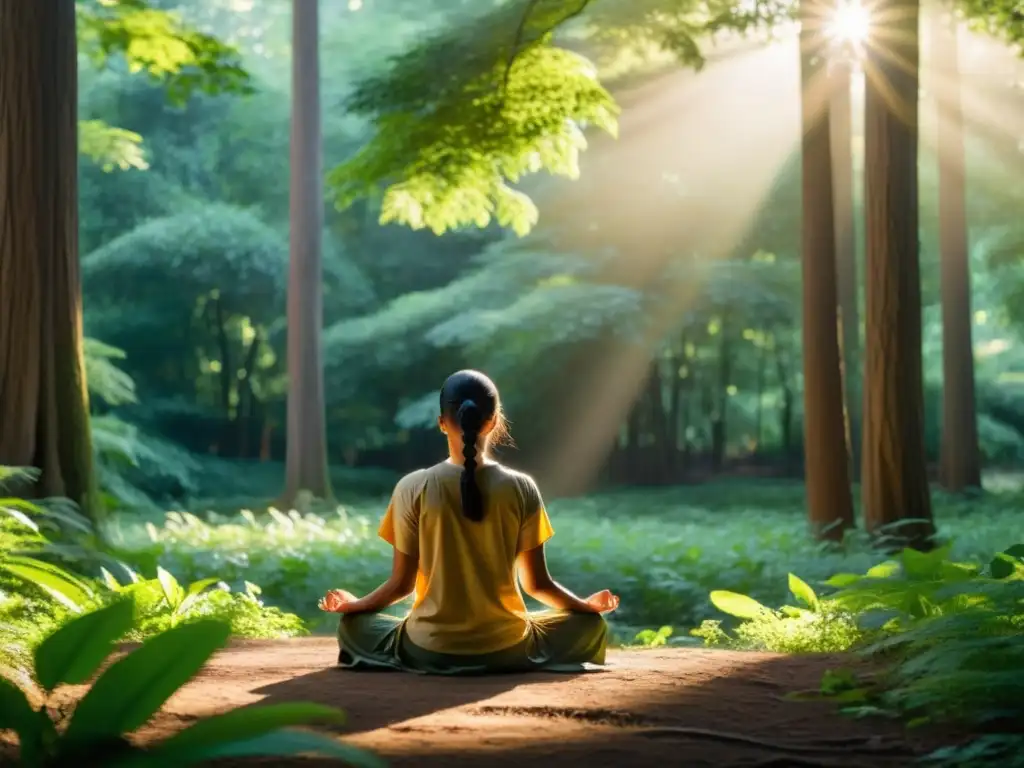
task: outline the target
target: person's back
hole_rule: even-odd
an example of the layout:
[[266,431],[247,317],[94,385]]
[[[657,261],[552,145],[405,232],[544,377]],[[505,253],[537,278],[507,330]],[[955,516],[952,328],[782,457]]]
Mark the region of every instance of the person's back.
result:
[[[339,664],[346,667],[380,667],[446,674],[544,669],[577,669],[586,662],[603,663],[608,629],[600,614],[616,609],[620,600],[607,589],[582,600],[553,580],[546,567],[544,544],[554,533],[535,481],[486,458],[490,444],[507,434],[496,387],[487,377],[475,371],[461,371],[448,378],[441,390],[439,426],[448,439],[449,460],[408,475],[397,484],[378,534],[393,547],[392,573],[388,581],[360,600],[343,590],[331,590],[320,602],[321,609],[345,614],[339,626]],[[410,595],[415,593],[412,612],[402,620],[379,611]],[[528,614],[519,586],[553,610]]]
[[449,461],[409,474],[397,486],[394,499],[381,526],[381,536],[406,553],[418,551],[419,563],[414,604],[405,627],[410,640],[422,648],[450,654],[487,653],[504,649],[522,640],[527,630],[526,608],[516,577],[516,559],[520,553],[542,545],[553,533],[532,478],[493,462],[477,469],[477,480],[487,508],[481,521],[469,520],[461,511],[461,467]]

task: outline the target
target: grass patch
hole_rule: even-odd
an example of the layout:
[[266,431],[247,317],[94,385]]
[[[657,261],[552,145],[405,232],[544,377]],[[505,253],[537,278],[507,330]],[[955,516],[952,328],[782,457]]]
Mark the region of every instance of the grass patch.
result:
[[[808,540],[801,484],[781,482],[747,482],[656,490],[639,490],[552,501],[549,507],[557,534],[548,549],[551,568],[556,578],[582,594],[611,587],[623,597],[613,622],[620,640],[631,640],[638,630],[668,625],[677,629],[667,642],[686,642],[688,629],[719,615],[708,597],[712,590],[728,590],[750,596],[769,606],[787,602],[790,571],[817,587],[836,572],[864,572],[881,558],[855,536],[843,548],[827,548]],[[215,575],[240,590],[245,581],[260,584],[264,601],[308,620],[314,630],[328,628],[315,606],[317,598],[329,588],[342,587],[361,594],[377,586],[390,572],[390,550],[375,534],[386,501],[382,498],[334,508],[269,513],[170,513],[162,520],[143,521],[124,515],[112,526],[111,535],[132,561],[150,573],[158,563],[187,582]],[[1019,516],[1020,493],[1006,492],[968,501],[935,495],[936,516],[943,537],[952,542],[952,555],[959,560],[985,562],[1008,541],[1024,541],[1024,517]]]

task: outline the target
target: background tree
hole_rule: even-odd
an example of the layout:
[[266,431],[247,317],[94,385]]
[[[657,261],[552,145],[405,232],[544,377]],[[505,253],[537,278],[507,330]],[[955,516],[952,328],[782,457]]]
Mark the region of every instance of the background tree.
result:
[[959,23],[955,13],[940,5],[931,9],[932,55],[935,59],[937,130],[936,152],[939,166],[938,190],[939,202],[939,245],[941,269],[943,384],[941,453],[939,480],[951,493],[982,487],[976,411],[974,350],[972,336],[971,277],[966,202],[966,177],[963,118],[959,69]]
[[846,428],[849,448],[851,478],[856,479],[860,476],[861,416],[862,397],[861,360],[860,286],[857,245],[858,218],[854,194],[855,182],[853,155],[853,130],[854,120],[852,98],[855,52],[846,44],[834,52],[830,64],[830,117],[836,245],[836,261]]
[[802,141],[802,229],[804,424],[805,446],[813,446],[805,455],[805,476],[809,519],[814,534],[822,539],[841,540],[853,521],[844,412],[838,314],[831,141],[827,27],[831,6],[817,0],[802,0],[800,42]]
[[[874,8],[873,36],[865,64],[865,150],[866,272],[864,440],[862,450],[862,485],[864,524],[869,533],[895,535],[924,548],[934,532],[924,442],[920,249],[919,244],[918,144],[919,0],[887,0]],[[890,528],[901,522],[898,532]]]
[[289,388],[287,419],[287,452],[284,503],[289,505],[300,491],[306,491],[318,498],[330,498],[332,493],[328,470],[321,340],[323,318],[321,281],[323,212],[319,50],[319,0],[292,0],[292,105],[290,229],[291,245],[288,288],[288,366]]
[[0,465],[37,467],[42,473],[33,491],[48,496],[67,496],[94,517],[100,513],[93,480],[87,394],[82,349],[82,310],[78,252],[77,121],[77,59],[74,0],[37,3],[2,0],[0,10],[0,180],[0,308]]

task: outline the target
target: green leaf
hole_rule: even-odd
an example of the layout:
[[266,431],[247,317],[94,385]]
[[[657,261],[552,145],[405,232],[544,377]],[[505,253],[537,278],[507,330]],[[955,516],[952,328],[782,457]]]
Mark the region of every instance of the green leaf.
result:
[[[246,740],[212,745],[205,750],[187,753],[188,762],[202,762],[214,759],[265,756],[276,756],[312,754],[338,759],[356,768],[383,768],[387,765],[382,759],[371,753],[325,735],[300,730],[284,729]],[[180,765],[180,762],[171,762],[166,765]]]
[[885,579],[897,574],[900,569],[900,564],[895,561],[886,561],[872,567],[866,572],[865,576],[869,578],[878,579]]
[[863,577],[859,575],[850,573],[840,573],[834,575],[825,581],[826,585],[838,588],[842,588],[850,586],[860,581]]
[[31,765],[28,753],[40,743],[43,731],[45,715],[33,709],[23,691],[7,679],[0,677],[0,731],[9,729],[17,733],[21,744],[23,765]]
[[1017,571],[1021,564],[1020,561],[1010,556],[1004,552],[995,554],[989,565],[991,576],[996,579],[1006,579],[1014,575]]
[[790,592],[799,600],[812,609],[816,609],[819,605],[819,601],[817,596],[813,589],[805,582],[794,574],[790,573],[788,576]]
[[164,595],[170,608],[173,610],[179,606],[184,596],[184,592],[177,580],[171,573],[159,566],[157,568],[157,577]]
[[752,598],[748,596],[733,592],[720,590],[710,592],[710,600],[714,606],[724,613],[743,619],[755,619],[770,613],[770,610]]
[[78,684],[86,682],[95,672],[112,651],[115,643],[131,629],[134,616],[134,601],[122,599],[104,608],[85,614],[66,623],[40,643],[35,652],[35,668],[37,680],[45,690],[51,691],[61,684]]
[[30,518],[25,512],[17,508],[17,505],[10,503],[18,500],[6,499],[0,499],[0,513],[4,513],[36,533],[39,533],[39,528],[35,521]]
[[189,587],[185,597],[174,611],[177,615],[184,615],[195,603],[202,594],[202,593],[219,583],[219,578],[207,578],[192,583]]
[[1004,554],[1019,560],[1024,560],[1024,544],[1016,544],[1003,551]]
[[93,593],[85,583],[62,569],[34,558],[20,557],[10,557],[0,562],[0,568],[39,587],[71,611],[81,613],[84,606],[93,600]]
[[346,715],[341,710],[313,703],[297,702],[241,708],[202,720],[160,744],[158,751],[179,756],[222,746],[227,743],[247,741],[290,726],[304,725],[316,722],[343,724]]
[[145,723],[175,691],[189,681],[202,667],[214,652],[225,645],[230,635],[230,625],[214,620],[200,620],[167,631],[149,639],[139,648],[109,667],[97,680],[76,708],[65,735],[70,742],[83,742],[115,737],[133,731]]
[[105,568],[101,566],[101,576],[106,586],[113,591],[117,591],[121,589],[121,585],[113,575]]

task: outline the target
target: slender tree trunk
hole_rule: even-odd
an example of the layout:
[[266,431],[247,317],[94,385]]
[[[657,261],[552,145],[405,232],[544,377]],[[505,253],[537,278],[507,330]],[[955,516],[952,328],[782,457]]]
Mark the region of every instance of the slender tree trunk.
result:
[[717,386],[718,393],[717,404],[711,426],[711,442],[712,464],[714,471],[719,472],[724,466],[727,451],[728,431],[728,408],[730,396],[728,391],[732,374],[732,341],[729,328],[723,320],[720,330],[719,359],[719,366]]
[[757,394],[757,402],[755,416],[755,452],[759,454],[762,450],[764,410],[764,396],[767,378],[768,332],[764,331],[765,337],[759,351],[756,388]]
[[779,386],[782,391],[782,404],[779,414],[779,422],[781,449],[788,465],[791,462],[793,455],[792,425],[794,405],[794,396],[790,379],[788,366],[784,358],[784,353],[776,338],[774,344],[776,373]]
[[321,338],[322,328],[322,223],[323,213],[319,55],[319,0],[293,0],[290,240],[291,244],[287,307],[289,391],[287,409],[286,485],[283,503],[290,504],[301,490],[320,498],[332,498],[328,468]]
[[94,519],[102,514],[94,484],[87,394],[82,345],[82,307],[78,251],[77,150],[77,62],[74,0],[35,2],[0,0],[0,465],[37,467],[42,475],[30,491],[41,496],[64,496],[78,503]]
[[825,23],[830,6],[820,0],[801,0],[802,158],[802,236],[804,423],[805,480],[807,489],[808,521],[815,536],[820,539],[841,540],[853,521],[845,427],[839,337],[831,149],[828,98],[817,97],[827,77]]
[[846,429],[851,479],[858,479],[860,468],[861,416],[860,325],[859,315],[856,220],[853,191],[854,187],[854,175],[852,151],[852,129],[853,123],[851,85],[853,65],[849,59],[843,58],[834,63],[832,74],[830,123],[831,127],[834,206],[835,212],[836,255],[837,280]]
[[943,371],[943,411],[941,442],[940,481],[948,491],[955,492],[982,487],[976,412],[968,232],[967,228],[964,123],[961,103],[957,22],[945,8],[939,7],[933,11],[933,55],[935,59],[935,74],[941,83],[936,89],[938,124],[939,201]]
[[865,116],[866,281],[864,430],[862,453],[862,487],[865,528],[875,535],[885,526],[901,523],[899,531],[885,531],[915,546],[927,547],[934,531],[926,466],[923,414],[922,331],[919,243],[918,148],[919,0],[886,0],[873,8],[884,27],[867,51]]

